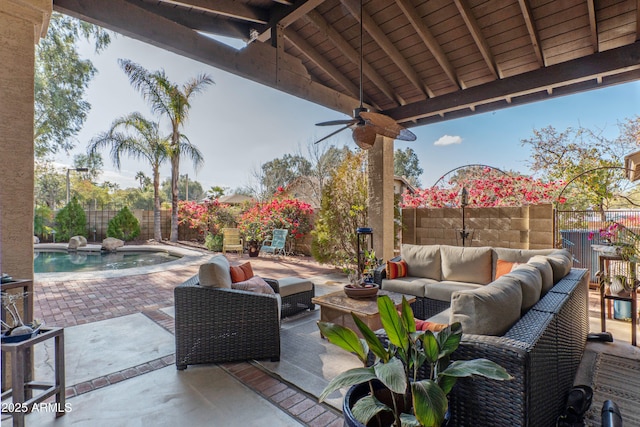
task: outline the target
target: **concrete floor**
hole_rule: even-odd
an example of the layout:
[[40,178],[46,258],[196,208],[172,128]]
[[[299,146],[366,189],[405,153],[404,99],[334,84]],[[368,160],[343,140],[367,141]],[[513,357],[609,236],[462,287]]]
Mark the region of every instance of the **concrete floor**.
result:
[[[219,426],[295,426],[302,425],[336,427],[343,425],[339,414],[323,408],[312,397],[286,387],[248,363],[226,366],[213,365],[190,367],[185,371],[176,371],[173,359],[173,320],[171,314],[173,287],[197,272],[197,262],[169,271],[125,278],[88,279],[68,284],[73,294],[72,301],[58,280],[37,280],[39,290],[47,296],[36,303],[36,315],[46,313],[44,317],[49,325],[65,326],[67,380],[70,410],[65,416],[58,418],[51,412],[33,413],[26,416],[28,426]],[[334,281],[336,272],[305,260],[290,259],[252,258],[251,262],[255,272],[265,277],[303,276],[318,281]],[[611,352],[640,358],[640,351],[630,346],[630,322],[607,320],[607,329],[613,333],[616,343],[589,343],[590,352]],[[47,381],[51,375],[51,350],[45,346],[36,351],[37,379]],[[592,331],[600,331],[599,305],[597,294],[592,290],[590,297],[590,319]],[[113,308],[107,303],[128,294],[129,281],[133,283],[142,298],[121,298]],[[590,368],[586,360],[581,375],[588,375]],[[234,262],[245,262],[250,259],[230,257]],[[3,417],[2,426],[11,425],[10,419]],[[79,305],[65,309],[63,305],[72,302]],[[105,296],[102,292],[114,292]],[[67,316],[73,310],[75,316]]]

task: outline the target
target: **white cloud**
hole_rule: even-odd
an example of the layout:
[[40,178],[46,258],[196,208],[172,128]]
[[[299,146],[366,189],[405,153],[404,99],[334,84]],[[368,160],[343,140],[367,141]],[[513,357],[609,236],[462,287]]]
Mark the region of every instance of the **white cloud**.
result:
[[445,135],[440,138],[434,142],[435,147],[436,146],[445,146],[455,144],[460,144],[462,141],[462,137],[458,136],[455,136]]

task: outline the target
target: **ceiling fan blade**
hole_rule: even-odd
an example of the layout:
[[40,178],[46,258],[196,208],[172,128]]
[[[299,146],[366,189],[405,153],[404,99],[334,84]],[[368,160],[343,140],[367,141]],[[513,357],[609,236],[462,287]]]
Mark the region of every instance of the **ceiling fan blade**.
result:
[[349,126],[357,122],[357,120],[355,119],[344,119],[342,120],[336,120],[317,123],[316,126],[326,126],[341,125],[345,125]]
[[390,138],[408,141],[415,141],[417,136],[399,124],[390,117],[382,114],[370,112],[363,112],[359,114],[367,123],[370,126],[379,134]]
[[317,144],[329,138],[346,129],[351,125],[347,125],[327,135],[314,143],[315,144]]
[[376,131],[374,130],[372,126],[366,125],[362,125],[354,128],[353,130],[352,137],[354,141],[361,149],[366,150],[372,148],[374,144],[377,137]]

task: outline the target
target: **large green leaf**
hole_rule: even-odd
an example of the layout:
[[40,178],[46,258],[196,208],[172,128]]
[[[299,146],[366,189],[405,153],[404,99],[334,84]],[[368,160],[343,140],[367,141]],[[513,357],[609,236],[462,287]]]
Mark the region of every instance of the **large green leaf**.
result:
[[426,331],[422,338],[424,352],[428,362],[431,363],[435,363],[438,359],[440,352],[440,348],[437,340],[435,336],[432,331]]
[[353,415],[357,420],[366,425],[369,421],[373,417],[380,412],[384,411],[388,411],[392,412],[391,408],[379,401],[375,397],[368,395],[357,401],[351,409]]
[[410,414],[403,413],[400,417],[402,427],[422,427],[418,420],[417,419],[414,415]]
[[397,347],[407,351],[409,346],[409,340],[407,332],[402,323],[400,317],[392,300],[388,296],[384,295],[379,297],[378,298],[378,307],[382,324],[389,339],[389,341]]
[[438,342],[440,349],[441,355],[448,355],[454,352],[458,347],[462,337],[462,330],[460,322],[456,322],[441,330],[437,335]]
[[416,332],[416,328],[415,319],[413,315],[413,312],[409,304],[403,295],[401,309],[401,317],[403,325],[408,332]]
[[354,331],[343,326],[325,322],[318,322],[318,326],[323,336],[327,338],[332,343],[351,353],[355,353],[364,364],[367,360],[368,349],[359,338]]
[[370,328],[359,318],[352,312],[351,314],[354,321],[356,325],[362,334],[370,349],[379,359],[386,363],[391,356],[380,340]]
[[429,380],[422,381],[411,383],[412,389],[413,403],[415,416],[422,425],[426,427],[440,427],[444,419],[448,406],[448,401],[446,395],[436,382]]
[[387,363],[378,363],[373,366],[376,376],[388,389],[395,393],[405,393],[407,390],[407,381],[403,363],[398,358],[394,357]]
[[373,368],[369,367],[370,368],[356,368],[343,372],[332,379],[322,392],[319,398],[320,403],[331,393],[343,387],[346,387],[376,379],[376,375]]
[[509,380],[513,378],[504,368],[496,363],[486,359],[473,359],[475,360],[463,361],[455,361],[440,374],[455,377],[467,377],[473,375],[478,375],[497,380]]

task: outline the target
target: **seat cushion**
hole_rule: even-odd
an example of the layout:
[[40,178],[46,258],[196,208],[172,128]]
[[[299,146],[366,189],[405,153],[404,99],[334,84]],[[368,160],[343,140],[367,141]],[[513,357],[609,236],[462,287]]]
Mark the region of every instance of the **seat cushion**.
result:
[[232,283],[230,271],[230,266],[228,261],[223,255],[219,255],[213,257],[209,262],[201,265],[199,269],[199,284],[204,287],[223,288],[230,289]]
[[435,282],[427,284],[425,286],[424,296],[431,299],[450,302],[453,292],[464,290],[470,290],[486,285],[481,285],[472,283],[448,281],[444,281],[440,282]]
[[417,245],[403,244],[401,247],[401,258],[407,262],[407,276],[426,278],[436,280],[441,280],[441,270],[440,245]]
[[512,277],[518,279],[522,288],[522,298],[521,313],[524,313],[537,303],[541,296],[542,284],[542,277],[540,272],[535,266],[527,264],[519,264],[510,272],[503,277]]
[[436,280],[418,277],[413,277],[407,276],[407,277],[392,279],[393,280],[385,279],[382,280],[381,289],[383,290],[405,294],[412,295],[419,297],[424,297],[425,290],[425,286],[431,283],[437,283]]
[[492,278],[492,255],[491,248],[487,247],[467,247],[445,246],[440,246],[440,251],[442,266],[442,280],[482,284],[487,284],[491,282]]
[[279,288],[279,294],[283,297],[303,292],[311,291],[313,288],[313,283],[309,280],[297,277],[286,277],[281,279],[277,279]]
[[454,292],[452,297],[449,323],[461,322],[463,333],[471,334],[501,336],[520,318],[522,302],[522,289],[518,280],[511,277],[504,276],[487,285],[475,289]]

